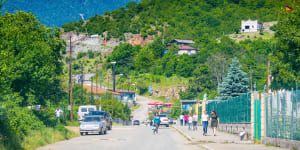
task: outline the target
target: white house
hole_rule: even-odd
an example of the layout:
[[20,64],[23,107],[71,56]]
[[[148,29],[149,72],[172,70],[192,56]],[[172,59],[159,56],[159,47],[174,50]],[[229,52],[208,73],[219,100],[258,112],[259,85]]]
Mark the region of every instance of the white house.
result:
[[183,45],[179,45],[181,46],[177,46],[179,47],[178,54],[178,55],[189,54],[187,55],[197,54],[198,53],[197,49],[189,46]]
[[250,20],[251,19],[244,21],[243,19],[241,22],[241,32],[256,32],[263,28],[263,25],[257,22],[259,21],[255,20]]

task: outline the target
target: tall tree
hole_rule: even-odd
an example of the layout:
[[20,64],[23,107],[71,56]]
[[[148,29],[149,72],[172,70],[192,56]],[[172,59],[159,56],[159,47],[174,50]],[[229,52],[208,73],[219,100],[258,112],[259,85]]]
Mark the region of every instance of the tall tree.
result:
[[222,53],[217,53],[214,55],[210,55],[212,56],[208,57],[207,62],[209,68],[214,76],[217,80],[217,82],[218,88],[219,88],[225,76],[225,72],[227,61],[225,57]]
[[278,42],[274,46],[274,48],[271,59],[274,62],[272,66],[272,73],[275,82],[283,82],[287,83],[300,82],[300,35],[299,37],[300,29],[300,3],[295,1],[294,3],[288,3],[293,7],[293,11],[287,11],[283,8],[279,13],[279,21],[277,25],[278,29],[275,34],[275,37]]
[[248,79],[246,76],[246,73],[242,71],[240,65],[239,67],[239,62],[237,58],[234,58],[231,65],[230,64],[229,70],[226,77],[222,83],[222,85],[219,91],[220,91],[222,101],[223,100],[227,100],[245,93],[249,92]]
[[183,77],[187,77],[191,76],[194,69],[194,67],[192,59],[189,55],[185,54],[184,54],[180,56],[178,60],[178,63],[176,67],[176,74]]
[[135,66],[138,71],[143,72],[148,72],[150,67],[154,64],[154,56],[151,50],[148,44],[148,46],[145,47],[141,49],[139,53],[136,55],[135,60]]
[[[26,105],[29,103],[45,104],[45,100],[59,100],[57,96],[61,94],[61,88],[59,76],[62,72],[61,50],[65,48],[65,42],[59,38],[61,33],[59,29],[46,28],[44,25],[40,24],[32,13],[18,12],[15,14],[6,13],[4,16],[0,16],[0,22],[1,26],[0,31],[0,86],[0,92],[9,91],[19,93],[24,99],[21,104]],[[31,99],[34,97],[35,101]]]

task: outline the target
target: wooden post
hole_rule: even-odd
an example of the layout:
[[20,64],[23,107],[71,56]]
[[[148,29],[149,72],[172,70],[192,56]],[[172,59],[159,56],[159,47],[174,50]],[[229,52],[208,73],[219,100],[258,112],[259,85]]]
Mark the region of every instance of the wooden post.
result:
[[98,91],[97,93],[98,85],[98,64],[96,64],[96,93],[95,91],[96,95],[96,110],[98,107]]

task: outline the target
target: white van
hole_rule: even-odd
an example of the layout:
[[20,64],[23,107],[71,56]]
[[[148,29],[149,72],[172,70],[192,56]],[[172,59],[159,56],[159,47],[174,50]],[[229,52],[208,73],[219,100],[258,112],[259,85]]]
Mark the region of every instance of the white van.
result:
[[87,105],[83,106],[79,106],[78,113],[77,111],[78,116],[78,120],[80,121],[83,120],[85,115],[86,115],[91,111],[96,111],[97,110],[95,105]]

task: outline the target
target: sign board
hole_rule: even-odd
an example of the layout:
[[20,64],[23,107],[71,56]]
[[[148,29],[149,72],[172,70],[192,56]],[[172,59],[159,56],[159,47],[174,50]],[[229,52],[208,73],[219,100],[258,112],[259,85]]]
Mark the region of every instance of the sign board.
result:
[[205,93],[203,97],[203,100],[206,101],[207,99],[207,94]]
[[152,86],[150,84],[149,89],[149,93],[152,93]]

